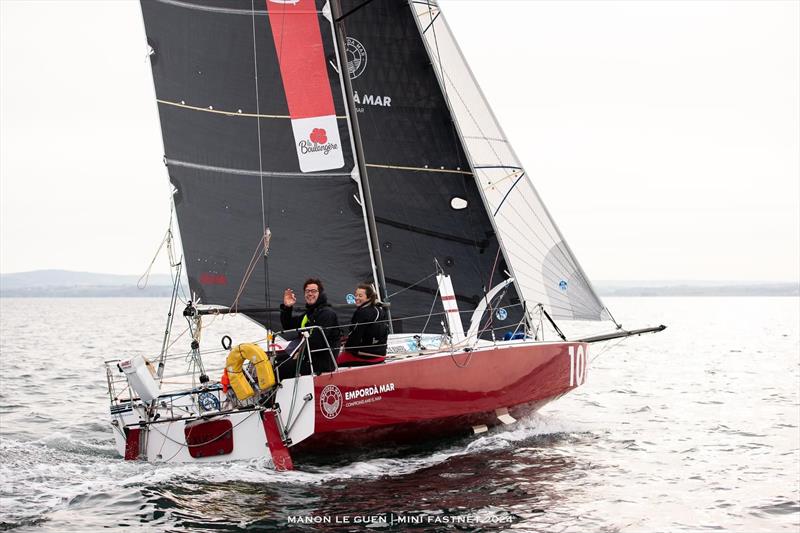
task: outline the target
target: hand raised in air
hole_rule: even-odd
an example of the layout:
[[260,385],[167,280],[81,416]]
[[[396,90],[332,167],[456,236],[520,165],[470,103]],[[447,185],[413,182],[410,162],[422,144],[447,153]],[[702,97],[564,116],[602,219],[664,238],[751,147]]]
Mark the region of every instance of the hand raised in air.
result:
[[284,292],[283,300],[283,304],[287,307],[291,307],[295,305],[296,301],[296,297],[292,290],[287,288]]

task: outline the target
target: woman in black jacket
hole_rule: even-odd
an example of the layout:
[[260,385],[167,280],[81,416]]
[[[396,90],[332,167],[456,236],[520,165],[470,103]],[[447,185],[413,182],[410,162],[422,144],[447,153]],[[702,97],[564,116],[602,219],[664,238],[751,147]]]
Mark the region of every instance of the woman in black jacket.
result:
[[342,366],[360,366],[381,363],[385,360],[388,329],[386,314],[381,304],[377,300],[377,295],[372,284],[359,284],[355,292],[355,296],[357,307],[352,317],[350,331],[343,349],[337,359],[337,365]]

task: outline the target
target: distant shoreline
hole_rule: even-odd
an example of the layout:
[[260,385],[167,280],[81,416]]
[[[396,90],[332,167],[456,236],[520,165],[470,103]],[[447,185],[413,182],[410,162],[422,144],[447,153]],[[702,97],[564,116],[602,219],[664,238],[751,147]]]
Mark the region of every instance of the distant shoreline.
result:
[[[770,284],[719,286],[649,286],[613,287],[595,286],[600,297],[800,297],[800,285],[788,283]],[[0,289],[0,298],[113,298],[117,297],[162,298],[170,297],[172,293],[172,286],[149,286],[143,289],[133,286],[58,286]]]
[[[132,297],[143,298],[172,296],[173,280],[169,274],[153,274],[145,278],[139,276],[108,274],[62,270],[40,270],[18,273],[0,274],[0,298],[29,298],[88,297],[95,298]],[[684,297],[688,296],[705,297],[736,297],[763,296],[800,297],[800,281],[723,281],[701,280],[694,281],[680,280],[632,280],[626,281],[598,280],[593,284],[600,297]],[[184,294],[189,294],[184,285]],[[140,290],[139,285],[146,285]]]

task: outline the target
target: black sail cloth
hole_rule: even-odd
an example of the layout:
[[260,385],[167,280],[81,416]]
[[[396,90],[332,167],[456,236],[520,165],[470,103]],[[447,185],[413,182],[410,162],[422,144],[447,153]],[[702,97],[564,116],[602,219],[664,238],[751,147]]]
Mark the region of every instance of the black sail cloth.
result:
[[[343,21],[356,110],[372,195],[379,242],[393,318],[420,316],[402,323],[403,331],[418,331],[428,322],[428,332],[441,332],[441,315],[428,319],[429,310],[440,312],[440,305],[434,303],[437,287],[434,271],[434,259],[451,277],[466,330],[471,312],[489,289],[507,278],[505,262],[445,100],[407,0],[382,0],[365,3],[361,0],[346,0],[341,3],[343,13],[350,13]],[[514,287],[509,287],[501,302],[505,312],[497,313],[483,320],[493,327],[513,329],[523,313]]]
[[[358,187],[351,175],[354,164],[341,83],[336,68],[331,22],[320,13],[316,15],[332,98],[344,162],[342,168],[316,172],[300,171],[286,94],[282,83],[279,58],[267,8],[281,7],[264,2],[191,0],[179,2],[142,1],[147,39],[153,50],[151,60],[169,177],[176,190],[174,196],[190,289],[201,303],[246,308],[278,307],[286,287],[298,287],[307,276],[323,279],[333,302],[343,302],[357,283],[373,277],[362,207],[357,203]],[[258,249],[267,225],[272,233],[266,269]],[[252,314],[255,319],[278,328],[276,315]]]

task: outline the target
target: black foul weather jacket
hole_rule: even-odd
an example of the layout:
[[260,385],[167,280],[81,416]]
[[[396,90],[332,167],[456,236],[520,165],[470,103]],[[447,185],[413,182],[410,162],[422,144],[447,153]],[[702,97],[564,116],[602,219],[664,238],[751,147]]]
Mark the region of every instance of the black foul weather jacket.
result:
[[[303,327],[319,326],[324,330],[324,338],[319,329],[312,329],[309,339],[309,345],[312,352],[312,360],[315,373],[329,372],[335,370],[330,353],[327,348],[331,347],[334,359],[338,353],[341,335],[337,315],[328,303],[326,294],[321,292],[314,305],[307,305],[303,314],[293,317],[293,308],[281,304],[281,322],[283,329],[295,329]],[[304,317],[309,318],[304,324]]]
[[387,349],[386,345],[388,334],[388,326],[386,322],[386,314],[381,306],[371,305],[364,305],[356,309],[351,320],[352,325],[344,348],[354,354],[361,353],[385,357]]

